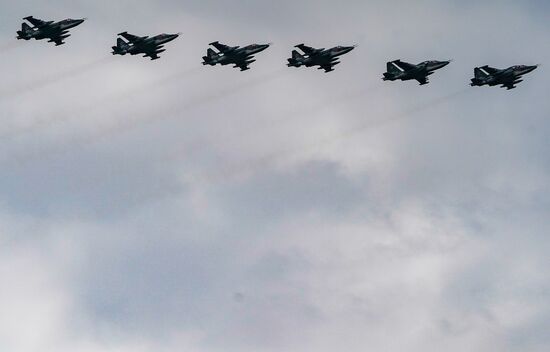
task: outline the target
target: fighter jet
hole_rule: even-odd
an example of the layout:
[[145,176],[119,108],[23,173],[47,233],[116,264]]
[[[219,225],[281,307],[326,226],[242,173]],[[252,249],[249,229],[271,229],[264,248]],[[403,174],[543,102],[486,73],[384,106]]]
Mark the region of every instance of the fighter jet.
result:
[[66,19],[58,22],[52,21],[45,21],[37,19],[32,16],[28,16],[23,19],[32,24],[33,28],[24,22],[20,31],[17,31],[17,40],[29,40],[33,38],[37,40],[48,39],[48,42],[53,42],[57,46],[65,44],[64,39],[68,38],[70,35],[68,30],[77,26],[83,23],[86,19]]
[[294,49],[292,52],[292,57],[288,59],[287,67],[297,67],[304,66],[308,67],[319,66],[318,69],[324,69],[326,73],[333,71],[335,65],[339,64],[338,57],[350,52],[356,47],[354,46],[339,46],[329,49],[322,48],[318,49],[307,46],[303,44],[294,46],[303,52],[303,54]]
[[411,80],[417,80],[421,85],[425,85],[429,83],[428,76],[432,74],[437,70],[446,66],[451,62],[450,60],[446,61],[425,61],[416,65],[399,60],[395,60],[387,63],[387,72],[383,74],[383,81],[391,80],[390,81],[400,80],[404,81]]
[[158,54],[163,52],[167,49],[163,49],[165,44],[178,38],[181,33],[175,34],[162,34],[152,37],[145,36],[141,37],[130,34],[127,31],[117,34],[125,39],[117,38],[117,45],[112,47],[113,50],[112,55],[124,55],[128,54],[133,55],[143,54],[143,57],[148,57],[152,60],[160,59],[159,58]]
[[209,44],[218,50],[218,53],[210,47],[207,51],[207,55],[203,57],[203,65],[209,65],[214,66],[217,64],[224,65],[234,65],[233,68],[240,68],[241,71],[245,71],[250,69],[249,65],[254,62],[255,62],[254,55],[267,49],[271,44],[253,44],[243,47],[236,46],[232,47],[222,44],[217,41]]
[[522,82],[522,76],[535,70],[539,65],[525,66],[527,65],[520,65],[512,66],[506,69],[497,69],[486,65],[481,67],[476,67],[474,71],[475,77],[471,81],[471,86],[481,86],[485,85],[494,86],[501,85],[501,88],[507,88],[507,90],[516,88],[515,84]]

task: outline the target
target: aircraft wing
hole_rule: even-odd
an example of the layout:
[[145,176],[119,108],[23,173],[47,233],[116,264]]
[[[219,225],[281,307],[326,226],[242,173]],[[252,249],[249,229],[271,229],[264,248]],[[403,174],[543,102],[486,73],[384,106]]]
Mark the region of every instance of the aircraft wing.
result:
[[159,58],[158,54],[164,51],[162,46],[158,46],[154,45],[155,46],[151,46],[144,48],[143,49],[143,57],[149,57],[152,59],[150,60],[155,60]]
[[516,88],[516,84],[520,82],[522,82],[521,77],[522,76],[511,76],[509,77],[501,77],[500,81],[501,87],[502,88],[507,88],[508,90]]
[[409,71],[415,69],[417,66],[413,64],[408,63],[400,60],[396,60],[391,63],[393,64],[403,71]]
[[240,62],[236,64],[235,65],[236,68],[240,68],[241,71],[245,71],[249,69],[250,68],[246,62]]
[[217,50],[223,53],[229,51],[229,50],[238,48],[239,47],[233,48],[231,47],[220,43],[216,41],[217,42],[210,43],[210,45],[214,46]]
[[57,39],[52,40],[56,45],[57,46],[65,44],[66,43],[62,40],[64,39],[55,38]]
[[138,46],[140,52],[144,54],[143,57],[150,57],[152,61],[161,57],[157,56],[164,51],[164,45],[159,45],[151,43],[152,44],[145,43],[141,43],[136,45]]
[[303,44],[300,44],[295,46],[297,48],[298,48],[303,51],[306,55],[310,55],[316,52],[324,50],[325,49],[316,49],[312,47],[307,46]]
[[428,84],[428,79],[425,75],[424,77],[420,77],[414,78],[421,84],[419,85],[424,85]]
[[150,60],[155,60],[160,58],[156,52],[150,52],[152,53],[148,53],[144,55],[144,57],[148,57],[152,59]]
[[253,55],[249,55],[247,56],[243,56],[235,57],[234,66],[236,68],[240,68],[242,72],[243,71],[248,70],[251,63],[255,62],[254,58],[253,60]]
[[42,27],[53,23],[53,21],[45,21],[35,18],[32,16],[27,16],[29,17],[25,17],[24,19],[31,23],[33,26],[38,27]]
[[58,46],[66,43],[63,40],[71,36],[70,35],[68,31],[54,31],[48,33],[47,37],[49,41],[55,43],[57,47]]
[[119,33],[118,35],[123,37],[124,38],[130,43],[135,43],[139,41],[141,41],[148,38],[149,37],[141,37],[134,35],[130,34],[127,32],[121,32],[123,33]]
[[496,74],[501,71],[500,70],[489,66],[487,65],[481,67],[480,68],[490,75],[492,75]]
[[339,64],[341,62],[335,60],[333,61],[321,63],[319,69],[324,69],[326,73],[333,71],[335,66]]

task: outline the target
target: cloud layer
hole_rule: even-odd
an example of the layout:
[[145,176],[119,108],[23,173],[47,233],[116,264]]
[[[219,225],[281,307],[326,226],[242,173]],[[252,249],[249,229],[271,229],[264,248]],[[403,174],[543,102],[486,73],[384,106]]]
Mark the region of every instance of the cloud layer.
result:
[[[539,1],[416,1],[169,1],[60,1],[7,4],[0,15],[1,110],[0,151],[0,351],[117,351],[365,351],[547,351],[550,325],[549,225],[549,134],[546,64],[550,56],[547,2]],[[89,17],[59,49],[43,42],[12,42],[22,17],[32,14],[41,18]],[[202,67],[200,60],[209,42],[217,40],[238,46],[255,42],[274,42],[246,74],[224,67]],[[284,67],[292,46],[303,42],[316,46],[359,44],[332,74]],[[123,29],[143,36],[164,32],[183,32],[156,63],[133,57],[110,57],[109,48]],[[467,87],[475,65],[502,66],[543,63],[514,92]],[[386,61],[399,58],[413,62],[429,59],[454,59],[453,64],[434,75],[429,86],[380,80]]]

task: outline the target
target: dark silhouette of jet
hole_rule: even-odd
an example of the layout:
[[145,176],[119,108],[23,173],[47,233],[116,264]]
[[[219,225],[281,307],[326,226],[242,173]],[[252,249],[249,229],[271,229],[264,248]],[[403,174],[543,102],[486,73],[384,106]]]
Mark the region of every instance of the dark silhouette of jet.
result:
[[303,44],[294,46],[302,51],[302,54],[296,50],[292,50],[292,57],[288,59],[287,67],[297,67],[304,66],[308,67],[319,66],[319,69],[324,69],[327,73],[334,70],[334,66],[340,63],[339,57],[353,50],[356,46],[339,46],[329,49],[322,48],[318,49],[307,46]]
[[163,52],[167,49],[163,49],[165,44],[174,40],[179,37],[180,33],[176,34],[162,34],[152,37],[145,36],[141,37],[130,34],[127,31],[117,34],[125,39],[117,38],[117,45],[112,47],[113,50],[112,55],[124,55],[128,54],[133,55],[143,54],[143,57],[148,57],[152,60],[160,59],[159,58],[158,54]]
[[68,38],[70,35],[68,30],[77,26],[83,23],[86,19],[66,19],[58,22],[52,21],[45,21],[37,19],[32,16],[28,16],[23,19],[32,24],[33,28],[24,22],[20,31],[17,31],[17,40],[29,40],[33,38],[37,40],[48,39],[48,42],[53,42],[57,46],[65,44],[64,39]]
[[207,55],[203,57],[203,65],[209,65],[213,66],[217,64],[224,65],[234,65],[233,68],[238,68],[242,71],[250,69],[249,65],[254,62],[255,62],[254,55],[267,49],[271,44],[253,44],[243,47],[236,46],[232,47],[222,44],[217,41],[209,44],[218,50],[218,53],[210,47],[207,51]]
[[501,88],[507,88],[507,90],[516,88],[516,84],[523,81],[522,76],[535,70],[539,65],[526,66],[528,65],[520,65],[512,66],[506,69],[497,69],[486,65],[484,66],[475,68],[474,73],[475,77],[471,81],[471,86],[481,86],[485,85],[494,86],[501,85]]
[[395,60],[387,63],[387,71],[383,75],[383,81],[391,81],[400,80],[404,81],[411,80],[417,80],[421,85],[425,85],[429,83],[428,76],[434,73],[434,71],[438,70],[448,65],[452,61],[437,61],[433,60],[429,61],[425,61],[416,65],[399,60]]

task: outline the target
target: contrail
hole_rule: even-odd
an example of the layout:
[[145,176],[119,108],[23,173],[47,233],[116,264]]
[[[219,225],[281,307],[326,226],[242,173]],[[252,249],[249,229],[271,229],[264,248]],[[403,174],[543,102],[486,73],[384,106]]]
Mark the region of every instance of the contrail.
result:
[[221,89],[212,93],[197,97],[186,102],[180,105],[156,109],[152,112],[147,113],[132,119],[121,120],[106,128],[97,131],[89,137],[90,141],[98,140],[117,133],[126,132],[132,129],[146,125],[146,124],[178,118],[182,116],[182,113],[207,105],[208,103],[222,99],[238,93],[244,90],[253,88],[265,84],[282,77],[282,70],[278,70],[273,72],[244,81],[234,86]]
[[[256,158],[240,163],[231,164],[221,168],[214,167],[214,170],[190,174],[188,176],[191,181],[200,184],[207,184],[218,183],[225,180],[247,175],[255,172],[259,169],[272,167],[274,163],[281,159],[303,151],[308,149],[312,149],[335,142],[343,138],[359,134],[410,118],[419,113],[438,106],[446,102],[454,99],[466,93],[469,89],[459,91],[431,100],[427,102],[395,114],[391,114],[381,118],[377,121],[373,121],[355,126],[337,135],[327,138],[299,147],[284,149]],[[182,188],[166,187],[155,191],[146,195],[139,196],[132,200],[130,204],[148,204],[172,198],[181,193]],[[42,157],[63,152],[63,148],[59,150],[53,150],[46,154],[41,153],[33,155],[28,155],[20,159],[12,160],[24,163],[33,160],[38,157]],[[186,153],[181,153],[187,155],[194,152],[195,148],[200,149],[201,145],[200,141],[193,145],[187,144]],[[77,145],[81,147],[90,142],[94,142],[98,140],[91,139]],[[349,97],[359,96],[354,94]]]
[[[272,167],[273,163],[280,159],[305,150],[314,148],[336,142],[340,139],[370,131],[393,123],[412,118],[417,114],[438,106],[446,102],[454,99],[471,90],[465,89],[435,99],[395,114],[391,114],[371,123],[361,124],[342,133],[301,147],[280,150],[245,162],[232,164],[222,168],[215,168],[209,172],[187,174],[188,179],[197,184],[211,184],[220,182],[229,179],[233,179],[253,173],[260,169]],[[156,190],[155,192],[133,198],[127,206],[135,205],[150,204],[165,200],[169,200],[182,193],[184,187],[177,187],[171,186]],[[202,146],[199,140],[197,143],[188,144],[185,149],[185,153],[180,153],[184,158]],[[175,158],[162,160],[164,162],[174,162]],[[358,96],[358,94],[349,95],[349,98]]]
[[66,111],[61,111],[52,114],[48,117],[43,118],[39,118],[33,121],[27,126],[8,131],[4,133],[0,133],[0,140],[4,140],[24,135],[43,128],[49,127],[57,123],[80,119],[81,115],[75,116],[74,111],[80,111],[89,114],[94,111],[103,106],[109,105],[130,98],[135,97],[135,95],[145,91],[150,91],[152,85],[156,87],[172,83],[200,72],[200,66],[174,73],[169,75],[147,83],[113,96],[97,100],[81,106],[71,108]]
[[19,41],[17,41],[11,40],[11,41],[0,44],[0,53],[5,53],[17,48],[18,47],[19,47],[23,44]]
[[298,109],[293,109],[283,113],[277,113],[276,119],[265,120],[259,119],[255,119],[249,124],[255,124],[251,127],[262,127],[262,125],[271,125],[275,123],[279,125],[282,123],[292,122],[298,119],[302,116],[310,116],[319,113],[336,105],[340,105],[348,103],[355,100],[360,99],[380,88],[380,85],[376,84],[372,84],[354,92],[342,94],[338,96],[331,96],[330,100],[323,99],[311,105],[301,107]]
[[377,121],[373,121],[357,125],[343,132],[300,147],[296,147],[279,150],[251,160],[232,165],[228,165],[224,168],[200,175],[195,176],[200,180],[207,183],[212,183],[219,180],[237,176],[252,172],[259,169],[268,167],[279,160],[307,150],[311,150],[334,143],[342,139],[370,131],[376,129],[404,120],[409,119],[421,112],[426,111],[458,97],[470,91],[471,89],[467,88],[432,100],[404,111],[381,118]]
[[15,156],[14,159],[20,163],[25,163],[25,162],[74,150],[80,147],[95,143],[118,133],[123,133],[147,124],[180,117],[181,113],[189,111],[199,107],[204,106],[213,101],[221,99],[238,93],[244,90],[262,85],[282,77],[282,70],[278,70],[273,72],[244,81],[235,86],[225,88],[209,94],[193,99],[175,107],[160,108],[136,118],[116,121],[114,124],[99,129],[87,136],[80,136],[55,149],[24,155]]
[[4,91],[0,91],[0,100],[15,97],[38,90],[57,83],[86,73],[103,66],[107,63],[113,60],[111,57],[105,57],[58,73],[32,82],[28,82],[22,85]]

